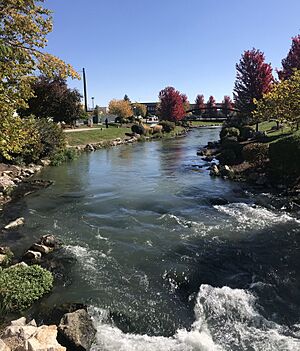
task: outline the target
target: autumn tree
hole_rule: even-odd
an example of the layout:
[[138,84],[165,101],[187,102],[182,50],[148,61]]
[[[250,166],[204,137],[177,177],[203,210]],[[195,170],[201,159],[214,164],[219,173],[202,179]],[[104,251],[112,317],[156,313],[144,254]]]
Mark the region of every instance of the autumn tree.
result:
[[188,100],[188,98],[186,94],[181,94],[182,101],[185,112],[187,112],[190,108],[190,104]]
[[132,106],[132,108],[134,116],[138,117],[140,116],[144,118],[146,116],[147,112],[147,106],[143,104],[137,103],[133,103]]
[[18,108],[26,106],[26,100],[32,96],[31,84],[34,78],[33,74],[38,70],[49,76],[60,76],[64,78],[68,76],[75,77],[79,77],[72,67],[56,57],[43,51],[47,42],[46,37],[48,33],[52,31],[52,21],[51,12],[41,6],[44,0],[6,0],[0,2],[0,108],[0,114],[9,113]]
[[167,120],[176,122],[182,120],[185,115],[185,111],[184,107],[181,93],[173,87],[167,87],[159,92],[159,100],[158,113],[161,120]]
[[206,106],[207,108],[207,114],[210,116],[216,116],[217,114],[217,110],[215,98],[212,96],[210,96],[208,101],[207,102]]
[[114,99],[109,102],[109,106],[108,108],[110,113],[117,116],[121,119],[121,121],[132,116],[133,114],[132,107],[131,109],[131,105],[128,101],[122,100],[118,100]]
[[34,136],[36,132],[33,122],[22,120],[18,117],[13,115],[17,109],[27,107],[26,102],[32,95],[32,83],[35,79],[34,74],[39,71],[48,76],[60,76],[64,78],[68,76],[79,78],[78,74],[74,70],[70,65],[65,63],[58,58],[44,51],[47,42],[46,37],[52,30],[52,19],[50,11],[42,7],[43,0],[6,0],[0,2],[0,141],[0,157],[10,160],[28,147],[32,147],[37,139]]
[[230,97],[228,96],[224,96],[224,98],[222,102],[222,112],[225,116],[227,119],[229,115],[232,111],[233,105],[233,103]]
[[19,114],[22,116],[34,115],[38,118],[44,118],[51,117],[56,122],[61,122],[63,121],[71,125],[75,120],[80,118],[83,112],[81,104],[81,96],[77,89],[69,89],[65,80],[58,77],[53,78],[48,78],[44,76],[40,76],[32,85],[34,96],[28,100],[28,109],[19,109]]
[[205,107],[204,95],[197,95],[195,102],[196,108],[198,111],[199,109],[199,114],[200,116],[203,115],[206,105]]
[[300,69],[300,35],[297,36],[292,38],[292,45],[287,56],[287,57],[282,60],[282,70],[278,71],[279,78],[282,80],[283,79],[288,79],[293,73],[295,69]]
[[241,117],[240,123],[242,124],[249,123],[252,113],[255,108],[254,99],[258,100],[262,98],[263,94],[268,93],[272,87],[273,81],[272,69],[270,64],[265,63],[265,59],[264,55],[260,50],[252,49],[244,52],[240,61],[236,66],[237,74],[234,89],[234,98],[235,106],[240,112]]
[[285,120],[297,126],[297,129],[299,129],[300,119],[300,70],[296,70],[293,75],[288,78],[290,79],[282,80],[279,84],[274,84],[272,90],[263,96],[263,98],[255,102],[257,107],[253,113],[253,116],[256,122],[272,119],[276,119],[280,121]]

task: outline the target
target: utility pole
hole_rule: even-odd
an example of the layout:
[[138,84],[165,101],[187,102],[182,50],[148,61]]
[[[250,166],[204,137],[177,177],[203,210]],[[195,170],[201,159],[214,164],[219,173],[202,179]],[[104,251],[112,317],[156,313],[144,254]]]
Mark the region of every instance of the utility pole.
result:
[[84,91],[84,98],[85,108],[85,112],[87,112],[88,111],[87,96],[86,78],[85,73],[85,68],[83,68],[83,75]]

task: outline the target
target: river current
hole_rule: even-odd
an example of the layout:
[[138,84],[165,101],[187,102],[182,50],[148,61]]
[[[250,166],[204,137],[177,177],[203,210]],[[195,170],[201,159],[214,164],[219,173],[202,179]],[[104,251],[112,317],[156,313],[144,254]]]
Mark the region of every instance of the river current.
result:
[[67,280],[59,283],[45,302],[50,305],[66,302],[80,302],[87,303],[97,329],[97,340],[92,350],[152,350],[187,351],[238,350],[300,350],[300,220],[275,206],[276,200],[272,195],[248,188],[241,184],[210,177],[205,163],[196,153],[198,148],[218,138],[219,128],[195,129],[184,138],[122,146],[82,155],[79,159],[61,166],[44,169],[38,178],[54,180],[53,186],[26,197],[19,204],[20,215],[25,216],[26,224],[18,235],[15,251],[20,254],[43,234],[52,233],[59,237],[66,245],[60,259],[70,265]]

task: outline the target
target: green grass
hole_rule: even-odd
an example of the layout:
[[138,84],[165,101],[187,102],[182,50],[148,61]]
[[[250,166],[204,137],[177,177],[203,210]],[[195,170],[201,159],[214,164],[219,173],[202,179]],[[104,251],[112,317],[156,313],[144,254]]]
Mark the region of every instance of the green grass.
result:
[[112,140],[118,138],[124,138],[126,132],[128,133],[132,132],[130,128],[122,127],[118,128],[114,127],[104,128],[94,127],[96,128],[90,128],[86,130],[82,131],[78,131],[70,132],[66,133],[66,137],[67,141],[70,146],[85,145],[91,143],[96,143],[105,140]]
[[216,122],[210,121],[212,122],[208,121],[209,122],[205,121],[192,121],[192,124],[190,125],[195,126],[220,126],[224,123],[222,122]]

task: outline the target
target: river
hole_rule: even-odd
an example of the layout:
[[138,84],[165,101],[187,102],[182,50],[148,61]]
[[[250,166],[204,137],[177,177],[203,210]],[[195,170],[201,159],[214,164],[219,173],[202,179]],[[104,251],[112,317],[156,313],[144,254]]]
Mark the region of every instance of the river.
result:
[[62,239],[66,246],[61,258],[69,267],[67,281],[60,281],[45,302],[50,305],[66,302],[86,302],[97,327],[97,341],[92,350],[207,350],[300,350],[300,220],[273,206],[276,201],[273,196],[250,189],[241,184],[210,177],[204,162],[196,154],[197,149],[209,141],[218,139],[219,128],[193,130],[184,138],[126,145],[82,155],[79,159],[61,166],[44,169],[38,178],[54,180],[54,185],[24,198],[19,204],[19,214],[25,217],[26,224],[19,233],[14,248],[18,255],[43,234],[52,233]]

